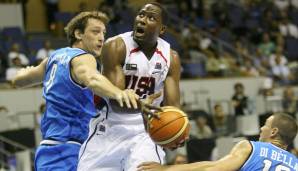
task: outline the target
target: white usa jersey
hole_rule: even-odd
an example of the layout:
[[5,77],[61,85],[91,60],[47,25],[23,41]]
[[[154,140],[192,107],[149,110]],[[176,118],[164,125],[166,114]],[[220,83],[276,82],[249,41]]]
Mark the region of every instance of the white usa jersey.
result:
[[[158,43],[155,52],[149,60],[145,55],[139,48],[137,44],[133,39],[132,32],[127,32],[119,35],[123,40],[125,44],[126,48],[126,54],[125,61],[123,67],[123,71],[125,75],[125,87],[128,89],[133,89],[139,95],[141,99],[145,99],[149,95],[159,92],[162,92],[162,95],[153,102],[153,105],[159,106],[163,100],[164,82],[167,76],[169,70],[171,57],[170,59],[170,44],[158,37]],[[111,122],[124,122],[127,124],[132,123],[130,124],[142,123],[143,120],[140,114],[118,114],[114,112],[110,111],[108,118]]]
[[[89,127],[90,129],[88,138],[82,146],[80,152],[78,171],[133,171],[137,170],[137,166],[144,162],[154,161],[163,165],[165,154],[161,147],[156,145],[148,135],[144,128],[143,118],[141,113],[118,113],[114,112],[109,103],[100,111],[101,115],[91,120]],[[164,88],[164,82],[167,76],[170,65],[170,45],[162,39],[158,39],[157,49],[149,61],[146,56],[139,50],[137,45],[132,36],[132,31],[119,35],[124,41],[126,48],[126,57],[122,68],[126,79],[126,88],[133,89],[142,98],[157,92],[163,92]],[[163,100],[163,95],[154,101],[154,105],[159,105]]]

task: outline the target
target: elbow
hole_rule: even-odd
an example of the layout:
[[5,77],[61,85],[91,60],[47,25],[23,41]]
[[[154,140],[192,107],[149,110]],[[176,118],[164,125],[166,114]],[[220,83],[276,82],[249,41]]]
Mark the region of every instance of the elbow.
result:
[[99,87],[99,83],[101,83],[105,80],[103,80],[103,76],[99,74],[91,74],[93,75],[89,75],[87,76],[86,74],[86,79],[85,83],[87,83],[84,85],[93,90],[94,89],[97,87]]
[[86,78],[84,82],[84,85],[89,88],[91,89],[95,87],[96,87],[96,86],[98,83],[96,76],[92,75],[87,76],[86,74],[85,78]]
[[98,83],[95,78],[89,78],[85,85],[92,90],[96,87]]

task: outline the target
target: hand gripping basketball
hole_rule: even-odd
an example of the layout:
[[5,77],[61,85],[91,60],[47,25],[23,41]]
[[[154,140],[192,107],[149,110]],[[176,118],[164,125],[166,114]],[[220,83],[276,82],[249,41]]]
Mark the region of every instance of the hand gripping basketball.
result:
[[188,139],[189,135],[190,126],[188,118],[186,114],[181,110],[175,107],[171,106],[164,106],[166,107],[162,107],[162,111],[157,113],[158,117],[160,118],[151,117],[148,122],[148,132],[151,138],[156,144],[160,145],[165,148],[174,149],[178,147],[183,146],[186,140]]

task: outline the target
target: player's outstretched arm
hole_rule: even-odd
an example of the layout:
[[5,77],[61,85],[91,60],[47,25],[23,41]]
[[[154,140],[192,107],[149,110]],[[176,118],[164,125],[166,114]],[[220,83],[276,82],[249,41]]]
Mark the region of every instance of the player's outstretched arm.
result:
[[44,75],[47,62],[47,58],[46,58],[37,66],[36,67],[32,66],[29,66],[25,68],[20,69],[14,79],[12,79],[11,84],[12,82],[12,86],[19,88],[32,86],[34,85],[41,84],[44,78]]
[[252,150],[252,147],[248,141],[244,140],[235,145],[234,147],[228,155],[217,161],[210,161],[200,162],[188,164],[178,165],[166,166],[162,166],[157,163],[147,162],[149,163],[144,163],[139,166],[138,167],[138,171],[220,171],[235,171],[239,170],[249,157],[250,154]]
[[181,66],[179,56],[177,52],[173,50],[171,50],[171,62],[169,70],[167,77],[165,81],[164,99],[164,103],[163,103],[166,107],[166,105],[175,106],[179,108],[180,106],[180,90],[179,86],[180,76]]
[[85,54],[75,58],[71,61],[72,71],[73,78],[80,84],[86,86],[92,90],[96,95],[113,99],[115,99],[122,107],[124,102],[129,109],[131,105],[135,108],[137,108],[137,102],[138,97],[133,91],[127,90],[123,91],[118,88],[112,84],[109,80],[98,72],[96,66],[96,61],[94,57],[89,54]]

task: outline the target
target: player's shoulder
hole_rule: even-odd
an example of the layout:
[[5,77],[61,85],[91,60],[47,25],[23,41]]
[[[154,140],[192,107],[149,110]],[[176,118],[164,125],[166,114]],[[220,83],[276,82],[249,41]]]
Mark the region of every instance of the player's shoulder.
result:
[[171,56],[175,58],[179,58],[179,56],[178,52],[172,49],[170,49],[170,52]]
[[111,44],[120,43],[124,43],[123,39],[118,35],[111,37],[106,40],[105,44]]
[[116,52],[120,50],[125,50],[125,44],[123,40],[120,36],[115,36],[113,37],[112,37],[106,40],[105,44],[104,42],[104,47],[102,48],[106,49],[107,48],[113,51],[114,52]]
[[172,49],[171,48],[170,52],[171,66],[172,64],[176,65],[180,65],[180,58],[178,52]]
[[242,140],[240,141],[235,145],[235,149],[240,150],[245,152],[249,152],[249,154],[252,150],[252,145],[250,141],[246,140]]

